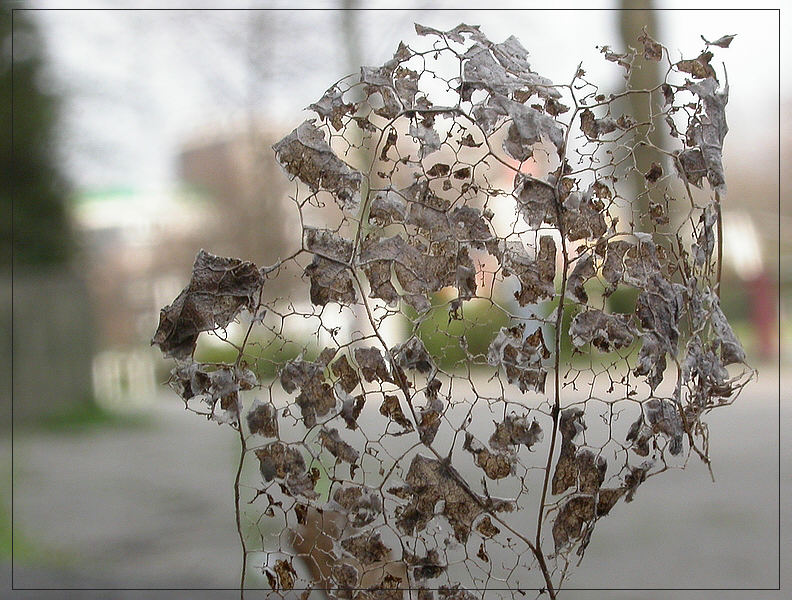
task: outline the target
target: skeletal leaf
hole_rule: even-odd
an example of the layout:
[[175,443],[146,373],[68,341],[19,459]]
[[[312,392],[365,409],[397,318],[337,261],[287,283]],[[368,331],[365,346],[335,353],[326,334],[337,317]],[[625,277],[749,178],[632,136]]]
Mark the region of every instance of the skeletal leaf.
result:
[[489,346],[488,355],[488,363],[492,366],[503,366],[509,383],[517,384],[522,392],[530,390],[543,393],[547,373],[542,364],[543,359],[549,358],[550,354],[545,344],[541,328],[537,328],[535,332],[528,336],[524,337],[525,323],[509,328],[501,328],[498,334]]
[[253,263],[232,258],[223,258],[201,250],[197,255],[194,263],[190,282],[173,302],[161,310],[159,325],[151,343],[158,345],[165,356],[180,359],[188,357],[193,354],[199,333],[226,327],[244,307],[253,310],[255,298],[262,286],[263,277]]
[[572,320],[569,331],[572,343],[577,348],[581,347],[587,343],[604,352],[629,346],[634,341],[634,331],[625,316],[616,314],[607,314],[597,309],[590,309],[579,313]]
[[313,120],[307,120],[283,139],[273,146],[277,159],[286,172],[293,177],[297,177],[314,191],[325,190],[329,191],[343,210],[357,211],[360,201],[360,188],[363,177],[361,173],[355,170],[338,158],[324,138],[324,134],[313,125]]

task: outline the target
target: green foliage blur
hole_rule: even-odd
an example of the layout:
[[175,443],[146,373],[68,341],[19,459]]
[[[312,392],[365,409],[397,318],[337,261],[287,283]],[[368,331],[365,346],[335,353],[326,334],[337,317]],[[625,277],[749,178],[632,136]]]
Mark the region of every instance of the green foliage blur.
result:
[[414,331],[424,344],[433,361],[442,369],[449,371],[466,365],[467,354],[473,357],[473,364],[486,364],[489,345],[497,335],[501,327],[506,327],[509,323],[509,315],[496,305],[484,300],[474,300],[465,302],[457,315],[450,311],[450,304],[441,300],[436,295],[432,301],[433,308],[418,322],[415,310],[409,309],[405,310],[405,333],[407,337]]
[[[4,111],[6,135],[0,136],[0,155],[1,199],[4,215],[2,222],[2,238],[12,242],[14,266],[23,268],[62,265],[71,257],[74,247],[65,202],[68,192],[68,185],[57,164],[55,141],[60,104],[58,97],[43,88],[44,67],[43,40],[29,10],[13,10],[13,112]],[[10,108],[12,103],[12,15],[6,4],[4,18],[0,20],[3,60],[0,68],[2,105]],[[11,245],[3,245],[2,268],[7,271],[11,265]]]

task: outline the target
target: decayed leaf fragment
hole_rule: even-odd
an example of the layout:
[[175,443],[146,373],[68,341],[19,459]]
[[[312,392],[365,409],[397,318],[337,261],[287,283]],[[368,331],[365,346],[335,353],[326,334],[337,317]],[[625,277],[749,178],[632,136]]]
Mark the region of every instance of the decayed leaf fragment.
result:
[[615,131],[618,127],[616,121],[609,117],[595,118],[594,113],[588,108],[581,112],[580,117],[581,129],[589,140],[597,140],[601,136]]
[[492,452],[479,441],[474,438],[472,434],[466,431],[463,449],[473,454],[476,465],[482,469],[489,478],[495,480],[505,478],[512,474],[513,466],[516,461],[516,457],[508,453],[502,452]]
[[643,43],[643,55],[646,60],[650,60],[658,62],[662,59],[662,54],[663,46],[649,36],[645,28],[643,28],[642,33],[638,38],[638,41]]
[[556,267],[556,247],[552,236],[541,236],[539,243],[539,248],[535,259],[531,258],[525,251],[522,243],[518,241],[508,242],[503,253],[503,263],[504,275],[514,274],[519,280],[521,287],[519,291],[515,291],[514,295],[521,307],[543,300],[552,298],[555,291],[554,282]]
[[389,418],[403,428],[403,431],[398,434],[400,435],[412,431],[414,427],[411,421],[407,418],[402,410],[397,396],[386,394],[379,410],[380,414]]
[[343,92],[334,85],[326,91],[320,100],[308,106],[309,109],[314,111],[324,120],[330,122],[336,131],[340,131],[344,125],[342,119],[345,115],[353,113],[358,109],[356,103],[345,103],[343,100]]
[[333,495],[333,500],[343,508],[347,515],[352,526],[358,528],[371,524],[382,512],[382,504],[381,497],[375,490],[362,486],[351,485],[342,488],[338,488]]
[[352,257],[353,247],[352,242],[329,230],[304,227],[305,248],[314,254],[314,259],[306,268],[304,272],[311,280],[310,293],[311,300],[314,305],[323,306],[330,302],[336,302],[344,304],[350,304],[355,302],[357,298],[349,265]]
[[686,143],[690,148],[682,152],[678,157],[682,168],[682,173],[693,185],[700,185],[701,176],[706,176],[711,186],[719,193],[725,193],[725,177],[722,161],[723,143],[728,130],[725,114],[725,107],[728,101],[728,84],[720,88],[713,74],[699,82],[688,82],[684,87],[699,97],[704,104],[705,114],[691,121],[686,134]]
[[255,454],[259,461],[261,474],[265,481],[269,482],[276,478],[284,480],[285,486],[284,491],[292,495],[300,495],[310,498],[315,498],[319,495],[314,491],[314,481],[311,474],[307,472],[304,459],[300,451],[281,442],[273,442],[264,447],[255,450]]
[[464,480],[451,465],[417,454],[413,459],[405,480],[406,486],[389,490],[393,494],[410,499],[409,504],[398,508],[396,525],[404,534],[411,535],[415,532],[422,532],[430,520],[436,516],[436,507],[442,506],[440,513],[451,525],[456,539],[460,542],[466,542],[471,532],[473,522],[483,512],[491,511],[496,512],[513,510],[513,504],[508,501],[481,497],[464,488],[460,482]]
[[714,55],[710,51],[705,51],[695,59],[678,61],[675,66],[681,71],[691,74],[695,79],[717,78],[713,67],[709,64]]
[[509,383],[517,384],[520,390],[524,392],[530,390],[543,393],[547,373],[542,364],[543,360],[549,358],[550,354],[545,344],[541,328],[537,328],[532,334],[524,337],[525,323],[509,328],[501,328],[498,334],[489,346],[488,355],[488,364],[498,367],[503,366],[505,370]]
[[718,46],[722,48],[728,48],[733,39],[736,37],[736,34],[732,34],[730,35],[725,35],[712,42],[708,41],[703,35],[701,36],[704,42],[709,46],[713,45]]
[[319,434],[319,438],[321,445],[327,449],[330,453],[338,459],[351,464],[356,463],[359,457],[358,451],[340,438],[340,435],[337,429],[322,429]]
[[354,352],[355,359],[359,366],[364,379],[368,382],[379,381],[393,381],[384,360],[382,354],[378,348],[374,347],[364,347],[362,348],[356,348]]
[[572,320],[569,331],[572,343],[577,348],[581,347],[587,343],[604,352],[609,352],[613,349],[619,349],[629,346],[634,341],[634,331],[626,317],[618,314],[608,314],[598,309],[591,309],[578,313]]
[[588,302],[588,295],[583,285],[590,279],[595,276],[596,272],[592,255],[587,253],[577,259],[573,270],[567,281],[567,287],[566,296],[584,304]]
[[543,438],[543,433],[540,424],[534,419],[529,426],[527,418],[523,416],[507,415],[503,421],[496,424],[496,429],[489,439],[489,443],[495,450],[508,450],[512,447],[522,444],[530,450],[537,443],[541,442]]
[[253,263],[232,258],[223,258],[202,250],[197,254],[193,267],[191,280],[171,305],[161,309],[159,325],[152,340],[167,357],[182,359],[191,356],[194,351],[199,333],[225,327],[232,321],[243,308],[253,309],[256,295],[263,285],[263,277]]
[[271,403],[257,400],[248,413],[247,418],[248,427],[251,433],[273,438],[278,437],[278,427],[277,412]]
[[294,588],[294,585],[297,578],[297,574],[290,562],[282,559],[276,562],[274,569],[279,581],[279,589],[290,590]]
[[433,362],[427,351],[425,346],[419,337],[412,337],[407,341],[391,348],[390,352],[394,359],[395,364],[404,369],[414,369],[421,373],[427,373],[433,369]]
[[[391,268],[404,292],[403,299],[421,313],[432,307],[426,296],[448,286],[456,286],[462,299],[468,299],[475,294],[475,267],[470,257],[466,245],[460,247],[450,241],[436,254],[428,254],[428,248],[420,248],[421,241],[413,238],[409,242],[397,234],[391,237],[368,236],[362,243],[358,262],[365,272],[371,287],[371,297],[383,299],[390,304],[395,304],[400,296],[391,281]],[[454,253],[450,248],[458,248]]]
[[389,551],[388,547],[383,543],[379,532],[368,531],[351,536],[341,540],[341,545],[343,549],[353,556],[365,566],[375,563],[380,562],[385,559]]
[[345,210],[356,211],[360,203],[360,189],[363,178],[362,174],[349,166],[336,155],[325,139],[323,132],[316,128],[312,119],[306,121],[273,146],[278,161],[291,177],[297,177],[314,191],[325,190],[331,193],[340,207]]
[[666,354],[677,356],[679,333],[678,325],[683,309],[682,285],[670,283],[658,273],[653,273],[647,280],[644,289],[639,296],[636,303],[636,313],[641,325],[642,346],[638,356],[638,364],[634,371],[635,375],[645,375],[653,391],[662,380],[666,366]]
[[324,371],[327,367],[327,363],[306,361],[301,358],[297,358],[286,363],[282,368],[280,374],[281,385],[287,393],[292,393],[299,387],[300,393],[295,401],[300,408],[306,427],[313,427],[316,423],[316,417],[325,415],[336,406],[336,397],[330,384],[325,381]]

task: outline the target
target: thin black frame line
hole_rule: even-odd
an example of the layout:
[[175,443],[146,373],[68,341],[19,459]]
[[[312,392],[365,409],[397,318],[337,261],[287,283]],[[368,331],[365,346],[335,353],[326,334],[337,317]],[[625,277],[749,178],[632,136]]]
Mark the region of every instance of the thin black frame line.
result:
[[[241,588],[148,588],[144,587],[128,588],[29,588],[12,588],[16,591],[228,591],[239,592]],[[561,591],[565,592],[572,591],[779,591],[780,588],[657,588],[601,588],[563,587]],[[295,587],[290,589],[251,587],[246,586],[244,591],[260,591],[277,592],[300,591],[338,591],[334,588],[302,587]],[[460,590],[476,592],[503,591],[539,591],[544,588],[523,587],[499,588],[467,588],[459,587]],[[397,590],[402,591],[438,591],[439,588],[421,588],[405,587]],[[372,588],[343,588],[352,591],[372,591]]]
[[[11,251],[10,256],[11,270],[11,355],[10,359],[11,371],[11,408],[10,412],[11,424],[11,532],[11,576],[11,590],[15,589],[14,584],[14,522],[14,484],[15,480],[14,473],[14,379],[14,290],[14,250],[15,246],[14,211],[14,190],[11,189],[11,221],[10,225],[11,237]],[[10,113],[11,121],[11,157],[15,155],[14,128],[14,63],[14,18],[16,9],[12,9],[11,14],[11,109]]]
[[778,411],[777,415],[778,433],[778,474],[778,590],[781,590],[781,525],[782,521],[781,516],[781,354],[782,350],[781,339],[781,229],[781,146],[782,139],[781,134],[781,42],[781,12],[778,8],[778,48],[779,52],[778,63],[778,142],[777,146],[778,154],[777,188],[778,198],[778,231],[777,290],[778,295],[777,306],[777,321],[778,343],[777,347],[778,357]]
[[[777,293],[778,377],[777,431],[778,455],[777,471],[778,495],[778,585],[774,588],[576,588],[564,587],[565,591],[780,591],[781,585],[781,393],[781,251],[781,99],[781,8],[739,8],[721,9],[688,7],[690,8],[661,8],[651,9],[657,12],[672,11],[727,11],[776,12],[778,19],[778,139],[777,150],[778,154],[777,189],[778,200]],[[239,588],[17,588],[14,584],[14,402],[14,355],[13,351],[14,333],[13,321],[14,307],[14,195],[12,190],[11,201],[11,360],[11,512],[11,589],[23,591],[181,591],[235,591]],[[117,8],[11,8],[11,138],[12,158],[14,153],[14,18],[16,11],[148,11],[152,12],[171,11],[195,11],[210,12],[231,10],[236,11],[337,11],[342,10],[375,11],[429,11],[440,12],[462,10],[449,8],[431,9],[362,8],[351,9],[329,8],[285,8],[253,9],[233,8],[229,9],[207,8],[201,9]],[[463,9],[485,11],[619,11],[646,10],[632,8],[616,9],[588,7],[579,9],[565,8],[515,8]],[[245,588],[251,590],[266,590],[269,588]]]

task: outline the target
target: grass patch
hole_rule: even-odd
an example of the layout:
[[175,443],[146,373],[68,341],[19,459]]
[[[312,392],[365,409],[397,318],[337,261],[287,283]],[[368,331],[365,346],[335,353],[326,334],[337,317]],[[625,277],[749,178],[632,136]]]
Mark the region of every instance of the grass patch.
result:
[[42,416],[37,420],[24,423],[20,428],[27,431],[40,431],[59,434],[72,433],[79,433],[104,428],[118,428],[145,427],[151,423],[151,419],[145,415],[120,413],[106,409],[92,401],[87,401],[54,410]]

